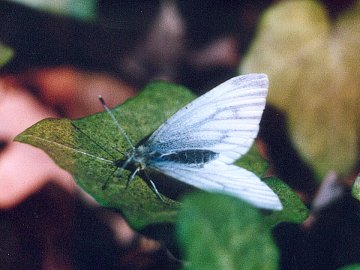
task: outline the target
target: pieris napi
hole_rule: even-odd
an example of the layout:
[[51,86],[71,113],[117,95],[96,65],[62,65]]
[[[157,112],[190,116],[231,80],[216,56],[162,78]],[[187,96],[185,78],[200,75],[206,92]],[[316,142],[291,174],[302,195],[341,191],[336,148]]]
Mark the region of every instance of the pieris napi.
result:
[[[182,108],[164,123],[144,142],[139,145],[134,145],[101,97],[100,100],[114,123],[129,143],[130,149],[124,162],[115,162],[115,164],[123,170],[130,167],[134,168],[128,180],[128,184],[141,171],[151,170],[168,176],[184,183],[209,192],[222,192],[239,198],[257,207],[266,209],[281,210],[282,205],[277,195],[262,181],[252,172],[232,164],[249,150],[259,130],[259,125],[265,105],[268,88],[268,77],[264,74],[249,74],[236,77],[226,81]],[[154,191],[162,198],[153,181],[148,179]]]

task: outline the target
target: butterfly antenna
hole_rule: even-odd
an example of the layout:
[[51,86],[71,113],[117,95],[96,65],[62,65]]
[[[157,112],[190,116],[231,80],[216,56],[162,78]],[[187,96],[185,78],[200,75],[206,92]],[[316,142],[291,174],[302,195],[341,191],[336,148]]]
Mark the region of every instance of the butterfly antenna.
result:
[[102,105],[112,119],[114,123],[118,128],[119,130],[123,135],[128,142],[129,144],[132,148],[134,150],[135,148],[130,139],[124,130],[116,119],[114,115],[106,104],[104,100],[100,94],[98,97]]

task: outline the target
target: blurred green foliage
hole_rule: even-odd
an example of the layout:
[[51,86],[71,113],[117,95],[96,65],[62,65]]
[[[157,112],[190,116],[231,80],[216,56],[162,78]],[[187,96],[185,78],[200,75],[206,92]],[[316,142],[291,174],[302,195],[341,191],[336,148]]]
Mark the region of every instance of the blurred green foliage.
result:
[[262,269],[267,270],[274,269],[278,269],[278,251],[272,239],[270,229],[264,221],[263,216],[254,208],[246,203],[234,198],[224,195],[203,193],[201,194],[193,194],[185,198],[183,206],[179,214],[178,231],[180,242],[185,251],[185,260],[189,263],[185,265],[184,269],[217,269],[221,270],[228,269]]
[[0,68],[10,61],[13,57],[15,53],[10,47],[8,47],[0,42]]
[[360,176],[358,176],[355,180],[355,181],[352,187],[352,196],[360,201]]
[[55,14],[69,16],[79,19],[83,20],[88,21],[95,19],[96,17],[97,0],[58,0],[54,1],[38,0],[12,0],[13,2],[17,2],[28,6],[37,9]]
[[360,270],[360,264],[352,264],[354,265],[349,265],[341,268],[338,270]]

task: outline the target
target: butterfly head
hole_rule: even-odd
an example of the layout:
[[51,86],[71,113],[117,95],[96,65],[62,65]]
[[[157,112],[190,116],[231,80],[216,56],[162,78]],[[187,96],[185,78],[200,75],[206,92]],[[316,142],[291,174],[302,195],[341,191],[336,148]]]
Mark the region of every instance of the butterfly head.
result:
[[146,146],[140,145],[134,149],[133,153],[130,158],[132,159],[131,163],[136,167],[141,168],[139,169],[144,170],[147,166],[148,160],[147,155],[148,157],[148,149]]

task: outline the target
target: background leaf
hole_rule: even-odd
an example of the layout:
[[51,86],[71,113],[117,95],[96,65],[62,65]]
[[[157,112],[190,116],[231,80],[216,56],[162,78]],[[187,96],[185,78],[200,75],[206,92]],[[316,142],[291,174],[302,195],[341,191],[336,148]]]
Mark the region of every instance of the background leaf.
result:
[[269,225],[273,226],[281,222],[303,223],[309,214],[308,208],[304,204],[293,190],[287,185],[282,181],[276,177],[268,177],[262,180],[278,195],[284,207],[282,211],[273,211],[266,215],[266,220]]
[[278,261],[278,253],[271,236],[270,228],[256,209],[244,202],[232,197],[218,194],[199,193],[187,196],[183,202],[183,206],[179,214],[178,228],[177,232],[185,254],[186,265],[185,269],[277,269]]
[[259,176],[261,176],[265,173],[269,166],[267,161],[260,155],[255,144],[253,144],[253,145],[247,153],[238,160],[235,163],[235,164],[252,172]]
[[322,181],[330,170],[335,170],[340,177],[346,177],[356,166],[359,154],[358,146],[360,126],[358,104],[360,97],[359,55],[360,43],[360,1],[355,1],[353,6],[338,16],[332,21],[327,12],[326,8],[318,1],[281,1],[267,10],[263,16],[259,25],[258,33],[241,65],[241,73],[258,72],[263,72],[268,74],[270,82],[268,104],[285,113],[287,118],[289,135],[294,146],[306,164],[310,165],[315,174],[317,181]]
[[[52,157],[58,165],[71,173],[81,187],[98,201],[101,205],[116,209],[122,213],[132,227],[138,230],[142,230],[147,226],[154,224],[173,223],[176,219],[179,203],[165,197],[168,204],[161,202],[142,178],[138,175],[126,190],[126,184],[130,171],[123,172],[114,165],[114,161],[125,158],[125,154],[130,150],[130,146],[106,112],[102,112],[76,120],[62,119],[46,119],[34,125],[16,137],[16,140],[31,144],[42,149]],[[113,109],[113,113],[135,145],[148,136],[175,112],[193,99],[194,95],[188,90],[180,86],[162,82],[150,83],[136,98],[130,99],[120,106]],[[280,195],[284,204],[289,209],[271,217],[271,223],[275,224],[282,221],[290,221],[301,222],[305,215],[305,208],[296,196],[289,188],[278,180],[271,182],[273,188],[284,195]],[[268,166],[266,161],[260,156],[254,146],[249,152],[236,163],[260,176],[264,173]],[[170,190],[178,191],[177,181],[165,182],[164,188],[160,190],[163,194]],[[102,190],[103,184],[108,181],[107,189]]]
[[[286,222],[301,223],[307,218],[309,213],[308,209],[293,190],[287,185],[277,177],[266,177],[262,179],[279,197],[284,207],[282,211],[272,211],[265,217],[268,223],[273,226],[281,222]],[[248,170],[253,172],[260,177],[262,177],[269,166],[266,160],[262,158],[254,144],[253,146],[246,155],[240,158],[235,164]]]
[[350,265],[340,268],[339,270],[360,270],[360,264],[354,264]]
[[17,2],[30,7],[40,10],[60,15],[71,16],[78,19],[87,20],[93,20],[96,16],[97,0],[90,0],[86,1],[78,0],[61,0],[53,1],[31,0],[12,0],[13,2]]
[[6,64],[13,58],[15,54],[14,50],[0,42],[0,68],[4,66]]
[[358,176],[355,180],[353,185],[352,188],[352,196],[355,198],[360,201],[360,177]]

